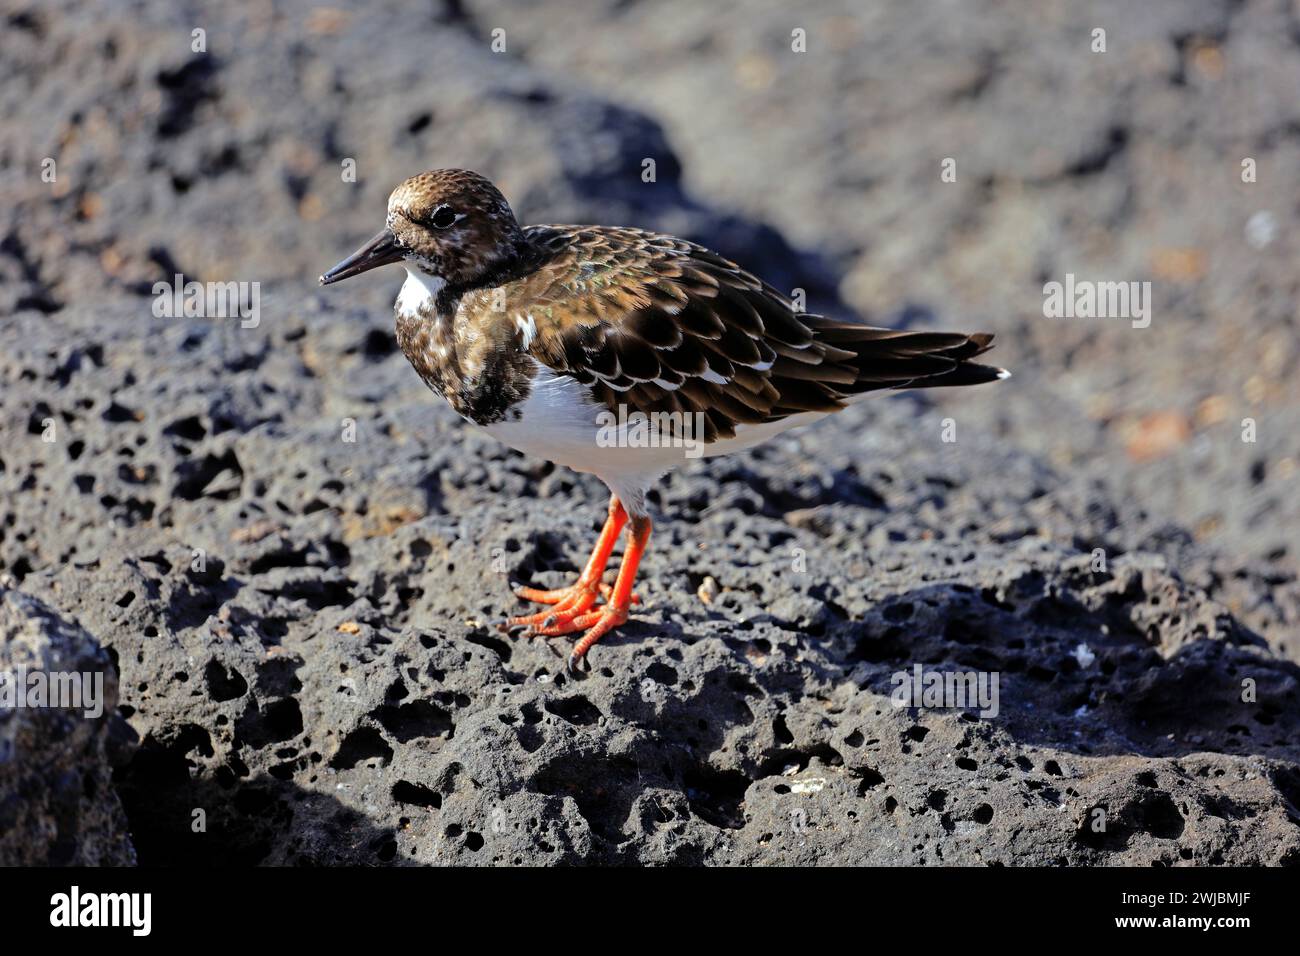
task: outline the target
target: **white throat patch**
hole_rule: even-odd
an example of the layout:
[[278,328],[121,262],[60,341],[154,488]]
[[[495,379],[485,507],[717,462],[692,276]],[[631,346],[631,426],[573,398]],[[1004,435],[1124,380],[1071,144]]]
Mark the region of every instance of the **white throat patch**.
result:
[[436,313],[435,303],[437,296],[446,283],[441,277],[430,275],[409,265],[405,265],[407,276],[395,304],[397,312],[404,317],[417,317],[423,308],[427,316]]

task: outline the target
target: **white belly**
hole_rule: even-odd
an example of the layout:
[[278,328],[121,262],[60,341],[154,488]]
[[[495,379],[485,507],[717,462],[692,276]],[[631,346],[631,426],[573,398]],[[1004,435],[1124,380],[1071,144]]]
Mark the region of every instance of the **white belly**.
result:
[[663,473],[687,459],[687,449],[668,445],[646,446],[642,435],[626,427],[620,428],[608,409],[591,401],[586,387],[570,377],[558,375],[543,367],[533,382],[529,397],[506,420],[483,427],[490,436],[525,454],[545,459],[577,471],[594,474],[606,483],[632,513],[643,513],[643,494]]
[[591,400],[586,386],[567,376],[558,375],[540,366],[529,396],[507,420],[483,427],[489,435],[518,451],[600,477],[631,509],[637,510],[644,491],[668,470],[689,460],[746,450],[790,428],[824,417],[824,413],[805,413],[767,424],[738,427],[736,437],[705,445],[699,422],[689,422],[675,434],[664,434],[652,427],[653,422],[627,411],[622,417]]
[[503,421],[486,426],[484,430],[494,438],[526,454],[544,458],[573,469],[605,477],[613,473],[649,473],[657,475],[686,458],[686,449],[657,443],[657,447],[648,446],[634,430],[618,425],[617,417],[602,405],[591,401],[586,387],[572,378],[542,369],[534,380],[528,398]]

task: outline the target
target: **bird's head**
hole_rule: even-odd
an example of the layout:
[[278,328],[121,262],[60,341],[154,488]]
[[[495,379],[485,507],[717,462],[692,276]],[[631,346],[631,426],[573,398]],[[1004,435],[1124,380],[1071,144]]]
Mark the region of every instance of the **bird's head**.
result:
[[404,261],[408,266],[451,286],[469,286],[498,270],[518,256],[524,240],[522,232],[506,199],[488,179],[468,170],[442,169],[426,172],[402,182],[389,196],[385,228],[350,256],[319,277],[324,286],[387,264]]

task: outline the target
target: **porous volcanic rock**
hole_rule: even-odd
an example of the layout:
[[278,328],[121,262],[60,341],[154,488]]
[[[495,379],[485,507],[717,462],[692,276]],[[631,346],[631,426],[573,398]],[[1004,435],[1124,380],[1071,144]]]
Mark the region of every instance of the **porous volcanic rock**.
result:
[[[567,639],[510,639],[491,625],[514,606],[509,580],[558,585],[574,573],[604,511],[600,483],[517,455],[469,428],[426,391],[393,347],[387,322],[320,294],[250,330],[201,319],[156,320],[141,299],[23,317],[5,375],[28,390],[4,394],[5,561],[30,567],[21,585],[97,634],[121,669],[122,712],[140,740],[116,777],[144,862],[460,862],[1287,863],[1298,859],[1297,667],[1223,606],[1220,566],[1172,533],[972,428],[945,443],[942,413],[909,397],[880,398],[740,457],[685,465],[651,494],[657,524],[633,623],[592,650],[590,674],[566,675]],[[998,713],[893,706],[894,675],[916,667],[1000,674]],[[1269,583],[1240,570],[1235,581],[1269,618]],[[27,420],[55,418],[54,442]],[[206,811],[207,832],[192,831],[195,808]],[[997,400],[994,387],[973,392],[969,401]]]
[[[827,8],[805,24],[784,5],[610,4],[578,30],[543,6],[448,2],[419,18],[400,0],[336,10],[300,0],[260,8],[8,0],[1,37],[0,240],[0,570],[106,648],[121,685],[107,750],[142,863],[853,863],[1271,864],[1300,862],[1299,593],[1293,551],[1297,474],[1295,327],[1292,15],[1267,2],[1109,4],[1110,58],[1089,53],[1090,11],[1062,2],[1030,21],[990,1],[944,10]],[[593,649],[590,674],[565,674],[568,641],[510,639],[492,625],[517,605],[507,583],[562,584],[577,571],[605,510],[600,482],[513,453],[466,426],[424,388],[396,349],[390,309],[397,269],[319,291],[314,278],[378,227],[388,189],[416,170],[469,165],[498,181],[524,221],[629,223],[698,239],[830,314],[873,311],[889,324],[993,330],[1011,381],[956,393],[880,397],[740,457],[684,465],[649,496],[657,522],[632,623]],[[1041,284],[1064,273],[1155,282],[1159,311],[1149,329],[1045,321]],[[259,320],[156,318],[152,286],[185,279],[260,282]],[[998,712],[893,705],[894,677],[916,668],[998,676]],[[121,860],[123,825],[60,846],[68,860]],[[62,790],[26,761],[33,818]],[[1238,183],[1243,153],[1260,160],[1258,189]],[[811,52],[791,60],[791,28],[807,28]],[[940,159],[958,158],[957,183],[939,180]],[[1258,420],[1258,443],[1240,441],[1241,418]]]
[[[29,595],[13,589],[0,578],[0,678],[9,693],[21,694],[24,702],[0,707],[0,866],[133,865],[136,857],[126,829],[126,818],[111,782],[107,742],[110,725],[122,723],[117,713],[117,678],[109,657],[87,633]],[[38,697],[28,695],[38,678],[46,688],[74,675],[89,677],[77,690],[88,695],[78,702],[56,700],[43,689]],[[103,697],[94,698],[99,680]]]

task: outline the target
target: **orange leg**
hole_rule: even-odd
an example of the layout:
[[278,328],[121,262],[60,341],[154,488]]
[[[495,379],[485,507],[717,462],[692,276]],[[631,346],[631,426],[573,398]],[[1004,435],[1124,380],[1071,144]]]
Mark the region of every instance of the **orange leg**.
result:
[[[628,609],[641,600],[632,591],[632,584],[650,537],[650,519],[643,515],[632,519],[628,542],[614,587],[610,588],[600,583],[604,570],[624,525],[628,523],[628,513],[618,498],[610,498],[610,513],[585,569],[575,585],[553,591],[539,591],[533,588],[517,588],[515,593],[526,600],[553,605],[550,610],[508,619],[500,627],[507,631],[523,626],[525,635],[555,636],[578,631],[586,631],[573,647],[568,663],[569,671],[575,671],[578,663],[598,640],[628,619]],[[607,599],[602,606],[593,607],[600,593]]]
[[[620,534],[628,519],[627,513],[617,497],[611,496],[607,519],[584,570],[575,584],[567,587],[553,590],[543,590],[520,586],[513,589],[516,596],[528,601],[565,607],[585,601],[583,611],[593,604],[597,595],[604,594],[607,598],[610,589],[601,582],[607,563]],[[521,618],[514,618],[506,623],[511,624],[532,623]]]
[[[628,521],[628,515],[617,497],[611,497],[608,518],[584,570],[575,584],[555,590],[542,590],[521,586],[514,588],[516,596],[526,600],[552,605],[552,609],[534,614],[508,618],[499,627],[507,632],[517,628],[532,628],[537,625],[554,625],[565,622],[588,611],[600,596],[610,599],[614,590],[602,582],[602,577],[620,533]],[[632,603],[639,603],[639,599],[633,594]]]
[[633,599],[632,588],[638,566],[646,548],[651,530],[651,521],[646,515],[632,519],[628,545],[614,587],[607,603],[598,609],[576,615],[566,616],[567,620],[545,623],[532,629],[534,633],[546,636],[562,635],[581,630],[586,631],[575,645],[568,660],[569,672],[576,672],[578,663],[583,660],[591,647],[612,630],[626,622]]

